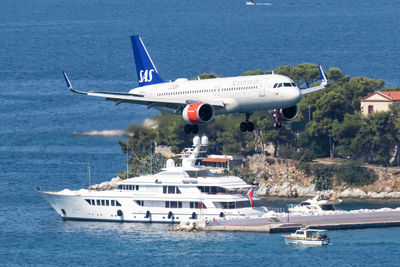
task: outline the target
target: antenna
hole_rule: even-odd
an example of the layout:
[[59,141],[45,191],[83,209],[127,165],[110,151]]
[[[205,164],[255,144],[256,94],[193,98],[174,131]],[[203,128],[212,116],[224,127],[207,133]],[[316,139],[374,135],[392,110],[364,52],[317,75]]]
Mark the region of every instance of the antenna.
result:
[[130,178],[128,177],[129,175],[129,162],[128,153],[128,149],[127,147],[126,154],[126,179]]
[[91,185],[91,166],[89,162],[88,165],[88,179],[89,189]]

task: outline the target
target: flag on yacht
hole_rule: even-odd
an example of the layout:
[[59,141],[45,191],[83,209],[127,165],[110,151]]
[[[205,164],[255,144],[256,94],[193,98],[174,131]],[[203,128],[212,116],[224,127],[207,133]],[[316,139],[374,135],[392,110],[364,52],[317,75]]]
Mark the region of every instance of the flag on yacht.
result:
[[249,197],[252,209],[254,208],[253,197],[253,190],[252,187],[248,193],[248,197]]

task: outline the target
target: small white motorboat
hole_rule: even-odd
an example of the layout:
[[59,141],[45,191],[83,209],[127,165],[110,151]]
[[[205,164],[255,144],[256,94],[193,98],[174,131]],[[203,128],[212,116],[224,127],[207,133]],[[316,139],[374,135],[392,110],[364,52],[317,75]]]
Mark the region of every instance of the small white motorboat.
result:
[[313,245],[321,246],[322,245],[328,245],[330,241],[326,233],[327,232],[326,230],[312,229],[302,228],[298,230],[297,229],[295,233],[282,235],[283,238],[284,236],[285,242],[286,244]]

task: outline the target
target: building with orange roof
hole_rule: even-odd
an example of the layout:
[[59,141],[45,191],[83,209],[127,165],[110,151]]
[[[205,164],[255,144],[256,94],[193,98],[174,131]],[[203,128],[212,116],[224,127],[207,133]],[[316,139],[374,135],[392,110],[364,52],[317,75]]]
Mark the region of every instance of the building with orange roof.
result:
[[388,111],[389,109],[389,105],[394,103],[395,104],[399,104],[400,102],[400,91],[374,91],[374,92],[366,96],[360,100],[361,107],[360,108],[363,114],[366,116],[373,113],[383,111]]

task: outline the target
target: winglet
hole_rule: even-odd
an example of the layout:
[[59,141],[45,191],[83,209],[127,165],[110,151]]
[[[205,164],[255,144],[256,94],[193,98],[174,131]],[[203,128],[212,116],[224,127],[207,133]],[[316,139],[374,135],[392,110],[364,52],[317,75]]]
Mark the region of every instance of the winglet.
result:
[[320,65],[318,65],[319,71],[321,78],[321,84],[317,86],[301,90],[301,92],[303,95],[317,91],[324,89],[325,87],[328,83],[328,81],[323,70],[322,66]]
[[326,82],[327,84],[327,79],[323,70],[322,66],[320,65],[318,65],[319,70],[321,78],[321,82],[323,83]]
[[65,80],[67,84],[67,86],[69,89],[73,89],[73,88],[65,71],[63,71],[63,75]]
[[86,96],[87,92],[84,92],[76,90],[73,88],[71,83],[65,71],[63,71],[63,75],[67,85],[68,89],[72,92],[80,94],[85,94]]

